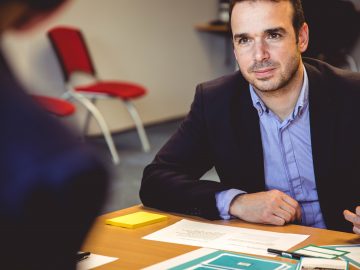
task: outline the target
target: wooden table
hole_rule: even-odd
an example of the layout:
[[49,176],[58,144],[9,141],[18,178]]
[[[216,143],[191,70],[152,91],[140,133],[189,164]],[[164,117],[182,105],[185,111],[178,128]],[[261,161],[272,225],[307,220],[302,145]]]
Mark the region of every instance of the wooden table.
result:
[[[200,218],[175,214],[165,213],[169,220],[158,223],[135,229],[129,229],[105,225],[105,219],[138,211],[146,211],[160,213],[162,212],[139,205],[100,216],[95,223],[82,249],[88,251],[98,254],[119,258],[119,260],[98,268],[111,270],[126,269],[139,269],[185,253],[197,249],[197,247],[168,243],[146,240],[141,239],[142,237],[172,224],[184,218],[197,221],[210,222]],[[286,233],[290,233],[307,234],[311,236],[297,246],[300,247],[310,244],[322,245],[341,244],[360,244],[360,237],[354,234],[339,232],[295,225],[276,226],[252,224],[236,220],[228,221],[213,221],[210,223],[224,225]],[[278,259],[281,260],[288,261],[288,259]],[[351,266],[350,269],[357,269]]]

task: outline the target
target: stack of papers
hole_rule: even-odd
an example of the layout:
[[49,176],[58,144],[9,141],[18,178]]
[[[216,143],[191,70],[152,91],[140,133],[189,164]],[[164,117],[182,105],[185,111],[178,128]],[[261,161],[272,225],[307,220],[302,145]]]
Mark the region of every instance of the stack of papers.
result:
[[267,249],[270,248],[282,250],[287,250],[305,240],[309,235],[294,234],[284,233],[280,233],[243,228],[205,223],[186,220],[182,220],[174,224],[142,238],[144,239],[181,244],[223,250],[274,257],[275,255],[267,253]]

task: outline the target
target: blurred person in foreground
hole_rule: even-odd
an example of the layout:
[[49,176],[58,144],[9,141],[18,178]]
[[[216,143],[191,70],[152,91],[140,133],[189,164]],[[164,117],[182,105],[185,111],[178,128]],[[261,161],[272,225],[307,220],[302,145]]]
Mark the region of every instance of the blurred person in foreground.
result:
[[[0,244],[0,264],[2,269],[34,269],[38,270],[47,269],[71,270],[76,268],[75,256],[81,245],[94,219],[98,214],[105,199],[108,179],[108,175],[106,169],[89,148],[77,141],[73,134],[35,104],[22,88],[15,78],[2,53],[0,59],[0,122],[2,126],[0,134]],[[58,9],[66,1],[58,0],[0,0],[0,30],[2,35],[6,30],[17,31],[23,31],[41,21]]]
[[[232,0],[230,6],[230,18],[234,53],[240,70],[232,74],[198,85],[190,111],[178,130],[159,152],[152,163],[145,168],[140,191],[141,200],[146,206],[214,219],[238,218],[248,222],[277,225],[292,223],[335,230],[351,231],[351,227],[342,214],[344,210],[355,208],[359,197],[360,159],[360,112],[359,108],[360,92],[360,74],[345,71],[318,60],[302,57],[309,44],[309,29],[305,20],[300,0]],[[216,169],[221,182],[199,179],[212,167]],[[341,34],[334,33],[333,39],[341,38]]]

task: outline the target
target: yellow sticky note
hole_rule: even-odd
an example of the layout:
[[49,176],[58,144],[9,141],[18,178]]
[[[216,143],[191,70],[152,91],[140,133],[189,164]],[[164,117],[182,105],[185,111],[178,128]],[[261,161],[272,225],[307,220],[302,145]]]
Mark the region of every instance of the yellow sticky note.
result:
[[166,220],[168,216],[157,214],[146,212],[140,211],[130,214],[129,214],[106,220],[106,224],[123,227],[132,229],[136,228],[155,223]]

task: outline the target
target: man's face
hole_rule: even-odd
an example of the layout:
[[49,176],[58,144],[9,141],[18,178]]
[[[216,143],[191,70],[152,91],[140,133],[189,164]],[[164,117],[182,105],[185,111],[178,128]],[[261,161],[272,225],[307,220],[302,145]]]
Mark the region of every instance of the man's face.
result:
[[260,0],[255,2],[247,1],[239,2],[234,7],[232,14],[231,26],[233,34],[234,52],[241,71],[246,80],[250,83],[258,90],[262,92],[276,91],[288,87],[298,73],[301,61],[301,53],[306,50],[308,42],[308,29],[305,23],[299,33],[299,40],[297,44],[296,40],[295,31],[292,24],[293,9],[291,3],[288,1],[275,2]]

